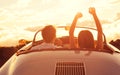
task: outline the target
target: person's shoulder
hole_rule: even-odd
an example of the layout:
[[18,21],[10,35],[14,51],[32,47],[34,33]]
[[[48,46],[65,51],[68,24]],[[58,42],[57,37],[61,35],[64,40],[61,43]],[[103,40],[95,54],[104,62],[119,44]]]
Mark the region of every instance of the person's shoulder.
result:
[[39,49],[39,45],[33,47],[29,50],[35,50]]

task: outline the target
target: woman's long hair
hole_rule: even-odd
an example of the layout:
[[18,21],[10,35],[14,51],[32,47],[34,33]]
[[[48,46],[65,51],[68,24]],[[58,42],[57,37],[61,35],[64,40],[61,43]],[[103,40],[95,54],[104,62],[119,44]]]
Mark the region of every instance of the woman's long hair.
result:
[[80,32],[78,36],[78,43],[80,48],[94,48],[94,38],[92,34],[89,30],[84,30],[80,31]]

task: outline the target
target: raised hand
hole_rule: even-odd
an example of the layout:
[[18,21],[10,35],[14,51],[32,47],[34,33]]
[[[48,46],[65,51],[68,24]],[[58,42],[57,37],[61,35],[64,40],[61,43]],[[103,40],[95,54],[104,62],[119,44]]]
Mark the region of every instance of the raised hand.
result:
[[83,16],[82,13],[78,12],[75,17],[76,19],[77,17],[77,19],[82,17]]
[[95,21],[98,32],[97,39],[97,43],[96,48],[99,49],[103,49],[103,34],[102,36],[103,32],[102,27],[100,22],[97,16],[96,11],[94,7],[90,7],[89,9],[89,13],[92,14],[93,17]]
[[95,14],[96,12],[95,8],[94,7],[90,7],[89,10],[90,15],[91,14]]
[[69,38],[70,36],[69,40],[70,44],[70,48],[76,48],[76,44],[74,38],[74,32],[76,25],[76,24],[78,20],[78,19],[82,17],[82,12],[81,14],[80,12],[76,14],[71,25],[69,33]]

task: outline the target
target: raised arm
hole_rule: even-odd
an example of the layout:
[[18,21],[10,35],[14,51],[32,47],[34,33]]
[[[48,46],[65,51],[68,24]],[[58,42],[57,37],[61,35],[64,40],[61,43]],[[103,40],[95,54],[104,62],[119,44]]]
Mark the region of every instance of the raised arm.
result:
[[90,7],[89,9],[89,13],[92,14],[95,21],[98,32],[97,39],[97,44],[96,48],[99,49],[103,49],[103,39],[102,35],[103,33],[102,29],[101,24],[98,18],[94,7]]
[[71,48],[75,48],[74,33],[74,32],[76,25],[77,21],[81,16],[82,18],[82,14],[81,13],[77,13],[73,20],[73,21],[71,25],[69,33],[69,40],[70,46]]

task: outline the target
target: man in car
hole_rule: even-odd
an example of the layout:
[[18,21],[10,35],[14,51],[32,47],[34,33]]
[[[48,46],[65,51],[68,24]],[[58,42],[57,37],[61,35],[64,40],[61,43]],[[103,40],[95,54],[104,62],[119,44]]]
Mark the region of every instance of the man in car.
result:
[[44,42],[42,44],[32,47],[31,50],[35,50],[46,49],[52,49],[59,48],[59,46],[54,45],[56,38],[56,30],[54,26],[50,25],[46,26],[45,26],[42,31],[42,37]]

